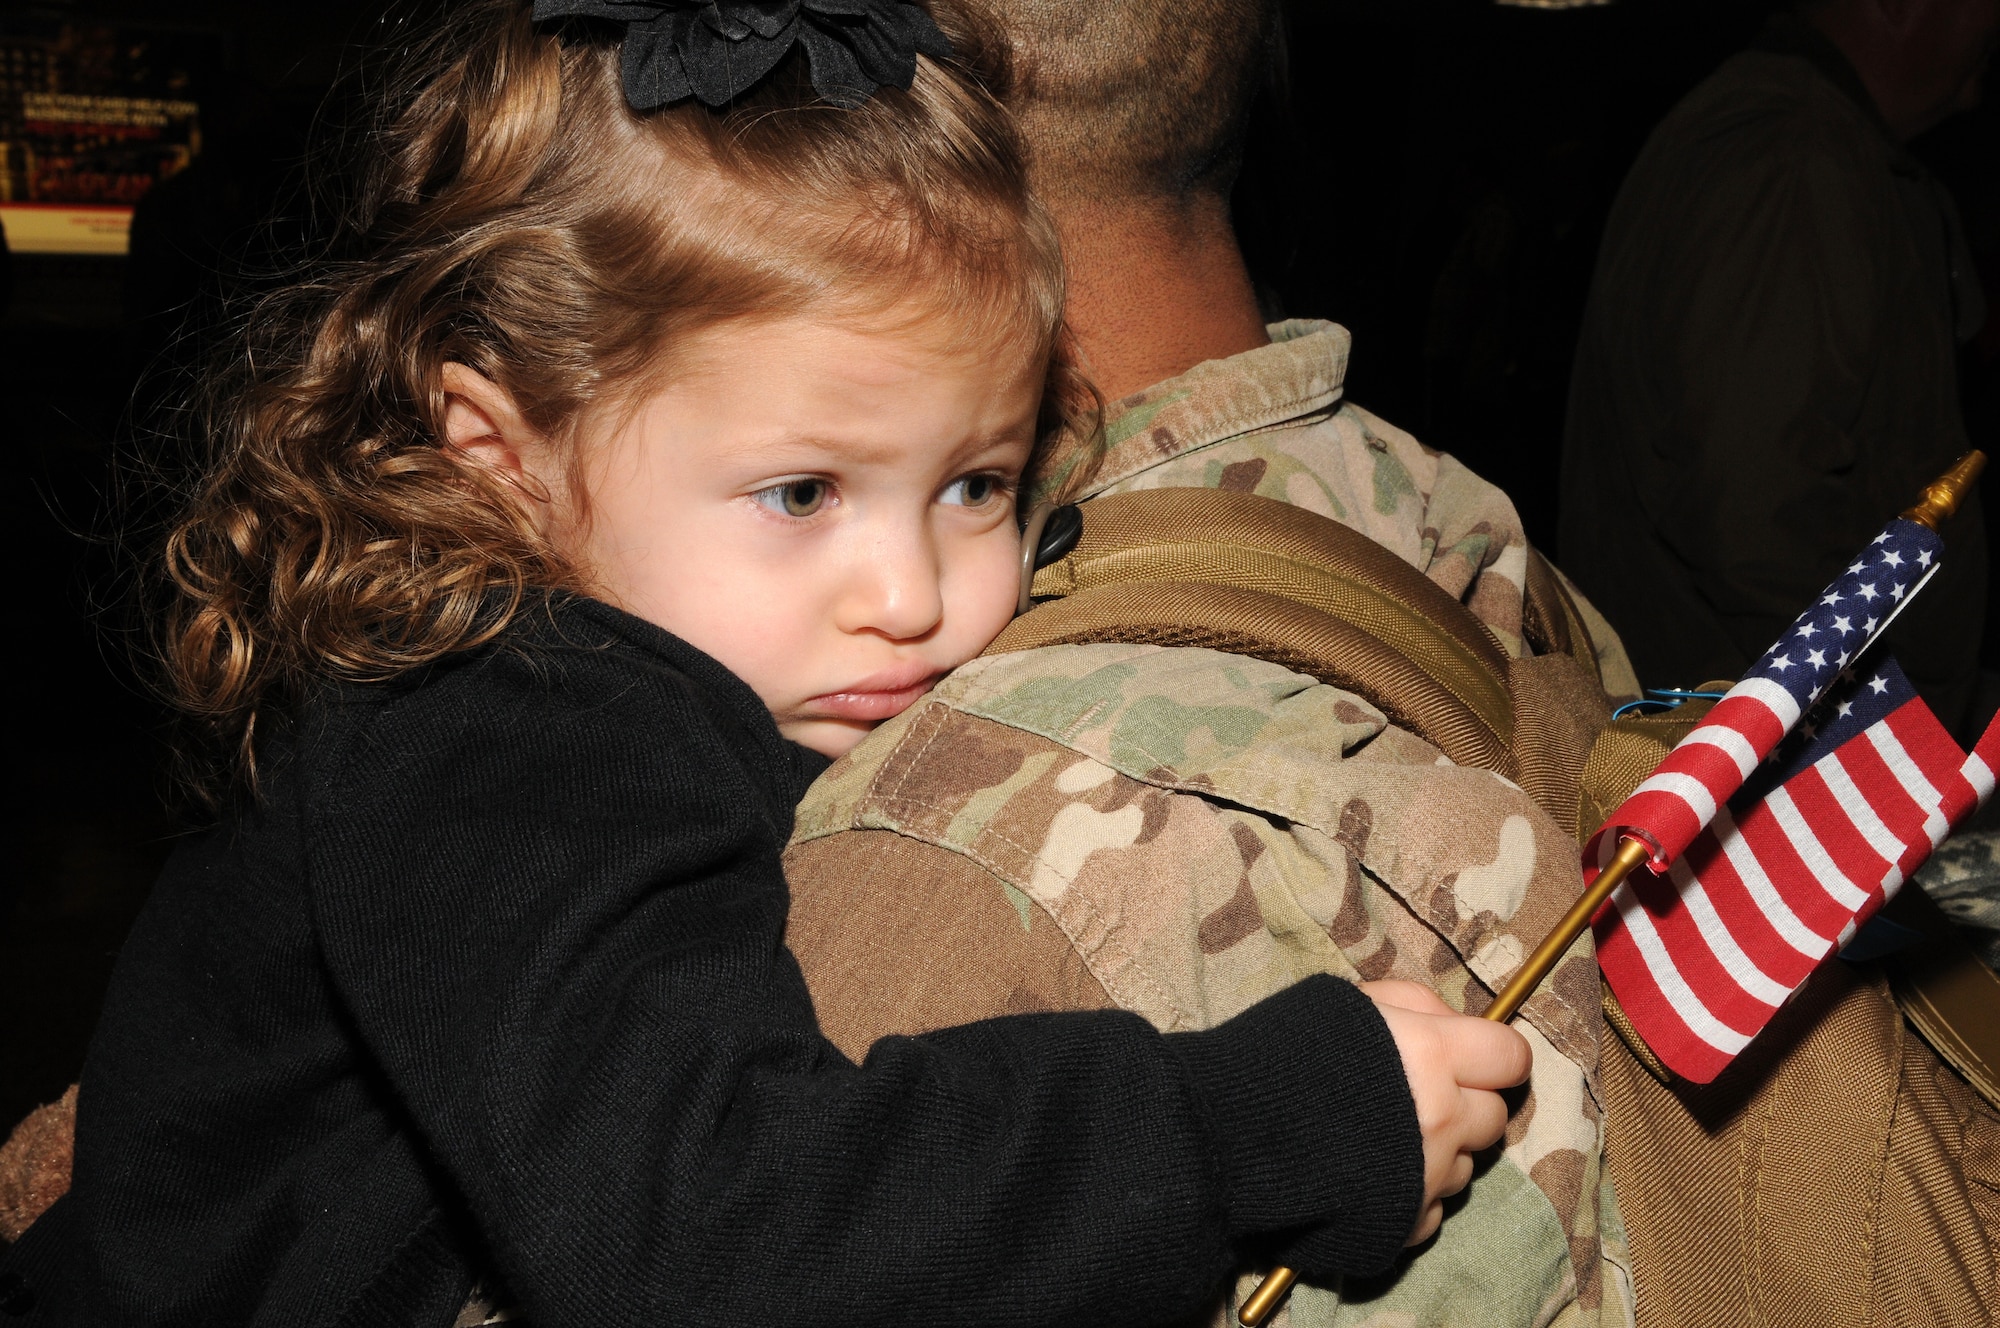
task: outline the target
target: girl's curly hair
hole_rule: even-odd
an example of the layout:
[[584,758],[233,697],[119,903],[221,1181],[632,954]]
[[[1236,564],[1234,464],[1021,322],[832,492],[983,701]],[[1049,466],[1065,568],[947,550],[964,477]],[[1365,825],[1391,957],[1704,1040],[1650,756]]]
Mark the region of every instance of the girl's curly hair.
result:
[[624,103],[614,34],[579,21],[554,30],[531,23],[527,0],[473,0],[397,55],[375,80],[349,192],[323,253],[248,304],[197,402],[198,471],[166,533],[153,641],[171,699],[200,732],[194,785],[208,797],[254,786],[259,718],[289,710],[318,682],[383,680],[494,638],[536,591],[581,584],[508,493],[444,449],[442,366],[461,362],[501,386],[543,436],[565,443],[587,411],[628,401],[665,371],[685,337],[725,321],[826,307],[867,313],[918,301],[972,335],[1029,339],[1051,357],[1044,435],[1094,436],[1096,398],[1062,353],[1060,260],[1052,226],[1025,187],[1019,140],[987,85],[1004,77],[975,31],[952,31],[957,58],[921,64],[908,92],[884,89],[857,110],[836,109],[814,98],[799,53],[722,113],[691,104],[639,116]]

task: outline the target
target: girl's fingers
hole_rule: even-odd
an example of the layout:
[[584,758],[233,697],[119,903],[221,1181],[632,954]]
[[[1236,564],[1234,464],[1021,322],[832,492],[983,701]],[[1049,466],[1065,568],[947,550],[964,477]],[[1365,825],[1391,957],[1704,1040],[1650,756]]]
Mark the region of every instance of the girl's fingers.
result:
[[1359,984],[1361,991],[1379,1004],[1384,1004],[1417,1013],[1432,1015],[1451,1015],[1456,1013],[1431,989],[1415,982],[1398,979],[1382,979]]
[[1415,1246],[1430,1238],[1438,1229],[1442,1221],[1443,1211],[1441,1202],[1433,1201],[1426,1205],[1414,1230],[1406,1242],[1406,1246]]
[[1474,1159],[1469,1153],[1461,1153],[1456,1156],[1448,1169],[1446,1178],[1439,1191],[1441,1196],[1455,1195],[1466,1188],[1472,1178],[1474,1169]]
[[1518,1085],[1528,1077],[1532,1063],[1532,1055],[1526,1039],[1512,1028],[1481,1019],[1458,1017],[1449,1022],[1450,1035],[1454,1043],[1456,1080],[1464,1088],[1497,1090]]
[[1460,1108],[1458,1149],[1465,1152],[1475,1152],[1488,1147],[1500,1139],[1506,1128],[1508,1113],[1507,1102],[1496,1092],[1462,1088],[1460,1095]]

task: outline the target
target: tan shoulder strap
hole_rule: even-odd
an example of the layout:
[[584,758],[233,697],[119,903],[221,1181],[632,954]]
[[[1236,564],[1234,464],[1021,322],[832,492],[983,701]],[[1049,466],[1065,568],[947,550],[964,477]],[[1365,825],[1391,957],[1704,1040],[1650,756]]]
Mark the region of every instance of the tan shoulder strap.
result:
[[1595,647],[1581,613],[1560,576],[1539,550],[1530,548],[1528,554],[1523,610],[1523,635],[1536,655],[1565,654],[1578,661],[1602,687]]
[[1916,881],[1907,882],[1882,911],[1891,920],[1920,934],[1922,941],[1888,957],[1885,962],[1899,1006],[1920,1035],[1990,1104],[2000,1109],[2000,976],[1984,963],[1956,927]]
[[1082,535],[1069,554],[1036,574],[1032,593],[1046,602],[1019,618],[988,648],[989,655],[1061,643],[1117,641],[1203,646],[1269,659],[1361,694],[1456,761],[1513,775],[1515,724],[1507,656],[1484,626],[1454,598],[1375,542],[1330,519],[1272,499],[1208,489],[1162,489],[1102,497],[1086,504]]
[[1641,780],[1707,707],[1697,702],[1667,714],[1612,724],[1587,626],[1561,578],[1538,552],[1529,551],[1524,588],[1523,633],[1534,655],[1512,660],[1468,608],[1381,545],[1329,518],[1269,498],[1209,489],[1158,489],[1102,497],[1085,503],[1082,534],[1067,555],[1036,573],[1031,590],[1039,605],[1014,621],[988,649],[989,655],[1055,644],[1114,641],[1205,647],[1271,660],[1360,694],[1457,763],[1489,769],[1515,780],[1573,836],[1587,832]]
[[1531,552],[1527,567],[1522,630],[1537,656],[1511,660],[1471,610],[1384,547],[1332,519],[1269,498],[1205,489],[1163,489],[1109,496],[1086,504],[1082,535],[1067,555],[1035,575],[1031,591],[1042,604],[1010,625],[987,653],[1094,640],[1201,646],[1265,658],[1355,692],[1459,763],[1492,770],[1518,782],[1572,834],[1577,833],[1588,754],[1609,720],[1587,627],[1560,578],[1541,556]]

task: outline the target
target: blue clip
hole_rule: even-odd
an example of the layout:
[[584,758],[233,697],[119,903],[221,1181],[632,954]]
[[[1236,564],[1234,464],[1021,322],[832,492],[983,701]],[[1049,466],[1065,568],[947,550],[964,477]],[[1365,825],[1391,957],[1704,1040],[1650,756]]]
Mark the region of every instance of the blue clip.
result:
[[1614,722],[1629,712],[1643,708],[1649,708],[1649,712],[1664,712],[1676,708],[1687,700],[1696,699],[1721,700],[1726,693],[1672,689],[1648,688],[1646,697],[1622,705],[1613,712],[1612,718]]

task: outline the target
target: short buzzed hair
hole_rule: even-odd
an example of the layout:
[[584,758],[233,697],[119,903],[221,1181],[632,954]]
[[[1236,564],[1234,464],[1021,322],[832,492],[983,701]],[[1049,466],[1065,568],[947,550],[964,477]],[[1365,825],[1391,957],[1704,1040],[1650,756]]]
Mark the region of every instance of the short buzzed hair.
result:
[[1250,108],[1271,67],[1278,0],[940,0],[939,9],[955,6],[1005,44],[1008,54],[1007,100],[1029,144],[1031,173],[1038,190],[1055,199],[1183,198],[1198,193],[1226,194],[1237,172]]

